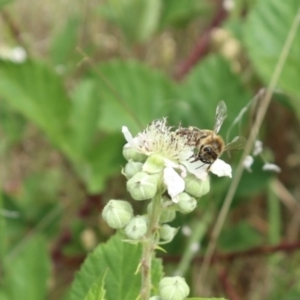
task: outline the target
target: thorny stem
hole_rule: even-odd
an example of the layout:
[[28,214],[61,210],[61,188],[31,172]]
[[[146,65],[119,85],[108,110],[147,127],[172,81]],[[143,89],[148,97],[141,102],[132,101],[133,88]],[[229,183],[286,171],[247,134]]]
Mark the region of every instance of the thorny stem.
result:
[[159,190],[158,191],[152,200],[152,209],[149,215],[149,225],[148,230],[146,234],[145,239],[143,242],[143,250],[141,262],[141,267],[142,281],[141,290],[140,294],[141,300],[149,300],[151,293],[151,286],[152,288],[151,279],[151,271],[152,261],[154,254],[155,247],[157,243],[157,236],[156,232],[158,228],[160,216],[162,211],[161,200],[161,194]]
[[204,280],[206,276],[216,245],[219,236],[226,218],[228,212],[234,195],[237,188],[243,172],[243,162],[247,155],[249,155],[253,146],[267,110],[271,100],[272,95],[275,89],[289,52],[300,24],[300,7],[299,7],[291,27],[275,68],[274,72],[267,90],[257,114],[256,122],[254,124],[250,133],[249,139],[236,170],[234,178],[230,186],[226,196],[221,210],[218,216],[216,224],[212,232],[212,237],[204,258],[203,264],[195,281],[201,283],[202,289],[205,284]]

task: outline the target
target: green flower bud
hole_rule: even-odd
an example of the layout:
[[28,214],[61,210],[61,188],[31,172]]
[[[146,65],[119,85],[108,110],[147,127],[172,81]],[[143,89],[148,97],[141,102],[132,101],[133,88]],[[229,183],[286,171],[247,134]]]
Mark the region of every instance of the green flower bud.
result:
[[124,174],[128,179],[134,176],[134,175],[142,170],[143,164],[140,162],[135,162],[132,160],[130,160],[125,166],[124,170]]
[[179,276],[176,276],[172,277],[165,277],[160,281],[159,286],[159,292],[161,299],[162,300],[184,300],[189,294],[190,290],[187,284],[186,283],[185,279]]
[[138,200],[144,200],[152,198],[155,194],[157,190],[158,178],[160,178],[156,175],[149,175],[143,172],[139,172],[136,174],[131,178],[127,181],[127,188],[133,199]]
[[124,231],[126,235],[129,239],[136,240],[140,239],[146,234],[147,230],[147,223],[145,218],[141,216],[137,216],[133,218],[132,218],[126,226]]
[[118,229],[123,228],[130,220],[133,216],[133,210],[131,205],[129,202],[122,200],[110,200],[105,206],[102,212],[102,216],[103,218],[111,228]]
[[206,180],[203,180],[205,181],[199,179],[195,176],[194,175],[189,173],[184,179],[185,183],[185,191],[193,196],[198,198],[208,193],[210,189],[210,185],[209,179],[208,175]]
[[175,210],[174,210],[170,208],[165,208],[162,213],[160,218],[160,222],[163,223],[168,223],[174,220],[176,216],[176,214]]
[[183,192],[184,193],[179,194],[179,200],[176,206],[177,206],[177,209],[182,213],[186,214],[191,212],[195,209],[197,205],[197,201],[192,197],[188,194]]
[[160,227],[159,232],[160,238],[168,242],[171,242],[176,234],[178,230],[177,228],[174,228],[166,224],[165,224]]
[[164,168],[164,162],[162,158],[160,156],[156,155],[151,155],[146,161],[143,166],[143,171],[149,174],[153,174],[161,172]]
[[123,148],[123,155],[124,157],[127,161],[132,160],[136,162],[145,162],[147,158],[148,157],[144,154],[140,153],[135,150],[128,144],[126,144]]

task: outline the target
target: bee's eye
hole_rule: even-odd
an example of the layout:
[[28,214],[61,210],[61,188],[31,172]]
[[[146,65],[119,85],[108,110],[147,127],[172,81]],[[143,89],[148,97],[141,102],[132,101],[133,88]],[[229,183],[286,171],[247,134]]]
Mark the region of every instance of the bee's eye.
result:
[[210,147],[206,147],[205,149],[205,153],[206,152],[210,154],[212,153],[212,148]]

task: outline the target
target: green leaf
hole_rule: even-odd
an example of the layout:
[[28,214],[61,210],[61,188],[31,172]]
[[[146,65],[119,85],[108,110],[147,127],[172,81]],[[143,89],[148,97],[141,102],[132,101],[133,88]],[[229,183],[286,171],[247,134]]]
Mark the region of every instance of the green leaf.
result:
[[[136,299],[139,293],[141,283],[140,274],[135,274],[141,258],[141,247],[122,242],[119,235],[115,235],[105,244],[99,245],[87,258],[77,274],[72,286],[71,295],[71,300],[80,300],[84,299],[93,284],[106,273],[105,282],[106,296],[107,300],[129,300]],[[162,276],[162,272],[161,261],[156,258],[153,262],[152,282],[154,287],[158,287],[158,283]]]
[[200,12],[204,10],[206,5],[205,2],[200,2],[197,0],[190,0],[186,1],[178,0],[164,0],[163,3],[162,11],[160,20],[160,24],[161,28],[169,26],[180,26],[186,24],[194,18],[198,16],[199,17]]
[[[300,6],[299,0],[282,1],[280,0],[265,0],[256,2],[258,3],[250,13],[244,28],[245,43],[250,59],[259,75],[263,80],[268,85],[273,74],[280,55],[291,27],[293,21]],[[297,33],[280,77],[278,84],[280,88],[298,98],[298,100],[291,100],[300,117],[299,101],[300,95],[300,88],[299,84],[300,78],[300,61],[299,57],[300,49],[300,30],[298,29]]]
[[13,0],[0,0],[0,9],[11,2],[15,1]]
[[[222,127],[221,132],[226,133],[226,130],[243,107],[250,101],[251,97],[242,85],[240,80],[237,75],[233,74],[227,61],[218,56],[209,56],[190,73],[184,82],[180,90],[180,94],[177,101],[174,101],[170,118],[174,125],[180,121],[185,125],[190,125],[202,128],[213,129],[215,118],[215,111],[219,101],[224,100],[227,106],[228,116]],[[236,131],[231,138],[242,133]]]
[[53,62],[58,65],[61,64],[65,64],[75,53],[77,39],[79,27],[80,22],[78,17],[72,16],[74,17],[68,17],[64,26],[65,27],[60,27],[59,33],[53,39],[50,51],[50,54]]
[[89,290],[84,300],[105,300],[105,297],[106,291],[104,287],[105,280],[105,274],[104,276],[100,278],[101,279],[95,281]]
[[123,125],[127,126],[134,135],[145,127],[144,126],[153,120],[167,115],[168,110],[170,106],[170,99],[175,98],[176,92],[175,85],[163,74],[159,72],[134,61],[120,62],[122,61],[113,61],[99,66],[99,71],[109,84],[109,86],[103,81],[99,83],[99,78],[97,80],[101,95],[101,115],[100,124],[101,128],[110,131],[115,130],[119,131]]
[[99,106],[100,99],[95,86],[95,82],[91,80],[87,80],[79,83],[75,90],[73,92],[73,104],[71,114],[71,126],[73,151],[82,156],[93,146],[93,142],[97,131],[97,127],[100,110],[100,104]]
[[79,176],[81,176],[87,184],[87,187],[90,193],[98,193],[104,189],[106,181],[108,177],[119,172],[121,168],[120,166],[124,164],[124,160],[122,156],[122,149],[125,143],[123,137],[120,132],[114,134],[110,134],[102,138],[99,142],[95,144],[91,151],[87,154],[84,161],[78,163],[78,168],[77,168]]
[[12,107],[26,116],[30,120],[35,123],[46,132],[52,141],[57,144],[63,145],[67,126],[67,119],[69,112],[69,101],[66,95],[61,78],[44,65],[34,61],[27,61],[21,64],[16,64],[2,61],[0,64],[0,96],[4,98]]
[[110,21],[118,25],[120,29],[128,41],[132,43],[143,42],[150,38],[152,34],[156,31],[159,21],[160,12],[161,10],[162,0],[153,0],[149,1],[145,0],[128,0],[124,1],[114,0],[109,0],[108,4],[100,6],[100,13]]
[[43,238],[36,236],[26,244],[26,246],[12,259],[5,264],[5,282],[10,300],[37,300],[46,299],[47,291],[47,285],[50,273],[50,259],[48,255],[46,243]]

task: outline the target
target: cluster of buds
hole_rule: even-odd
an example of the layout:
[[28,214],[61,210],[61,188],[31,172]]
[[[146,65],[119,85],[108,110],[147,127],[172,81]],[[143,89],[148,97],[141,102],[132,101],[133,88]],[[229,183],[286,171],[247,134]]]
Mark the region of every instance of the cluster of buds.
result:
[[[127,162],[123,170],[123,173],[127,179],[127,189],[134,200],[139,201],[151,200],[148,205],[147,214],[142,216],[134,216],[132,207],[130,203],[123,200],[110,200],[104,209],[102,215],[110,227],[118,229],[130,240],[139,241],[143,239],[148,231],[150,214],[159,214],[159,225],[156,234],[158,234],[162,243],[170,242],[178,230],[164,223],[172,222],[178,212],[186,214],[192,212],[197,206],[197,199],[209,192],[210,187],[208,173],[210,165],[204,164],[200,161],[195,161],[194,157],[195,151],[194,147],[189,144],[186,136],[178,135],[173,127],[167,126],[166,118],[152,122],[143,132],[133,138],[127,127],[123,127],[122,131],[127,141],[123,149],[123,154]],[[231,167],[218,159],[213,165],[217,165],[219,160],[222,169],[214,168],[216,174],[220,176],[224,176],[224,165],[226,169],[225,175],[231,176]],[[153,208],[153,201],[154,197],[159,197],[159,210]]]
[[[192,212],[197,206],[197,199],[209,192],[210,187],[208,170],[219,176],[231,176],[231,166],[218,159],[211,166],[195,158],[195,145],[191,145],[189,137],[181,134],[177,134],[177,130],[167,125],[166,118],[152,122],[144,131],[133,137],[127,128],[123,126],[122,131],[127,141],[123,149],[123,155],[128,162],[122,172],[127,180],[127,189],[133,199],[137,201],[148,201],[146,215],[134,215],[132,206],[129,202],[122,200],[110,200],[103,210],[102,215],[109,226],[120,231],[128,242],[134,243],[143,242],[144,249],[154,249],[160,244],[170,243],[179,229],[166,224],[175,219],[177,212],[185,214]],[[151,297],[150,300],[184,300],[189,294],[189,288],[183,277],[174,276],[161,279],[159,286],[159,295]],[[146,261],[152,254],[146,251],[141,261]],[[149,274],[148,270],[143,274]]]

